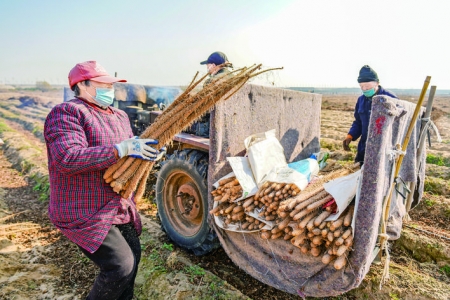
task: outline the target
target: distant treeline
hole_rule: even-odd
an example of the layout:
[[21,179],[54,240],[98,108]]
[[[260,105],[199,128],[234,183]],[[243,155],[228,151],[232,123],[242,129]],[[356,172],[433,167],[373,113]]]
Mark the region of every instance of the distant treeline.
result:
[[[306,92],[322,94],[353,94],[357,95],[361,94],[361,90],[358,88],[328,88],[306,87],[286,87],[289,89]],[[387,88],[391,91],[398,95],[420,95],[421,89],[403,89]],[[436,95],[450,95],[450,90],[442,90],[436,89]]]

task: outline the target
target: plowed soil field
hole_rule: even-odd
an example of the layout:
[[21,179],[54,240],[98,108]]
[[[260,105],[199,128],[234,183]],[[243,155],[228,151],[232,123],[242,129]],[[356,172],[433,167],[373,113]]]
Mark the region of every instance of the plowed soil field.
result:
[[[43,123],[52,106],[62,101],[62,90],[56,90],[47,93],[27,91],[0,92],[0,137],[5,143],[0,150],[0,299],[84,299],[98,272],[96,267],[52,225],[48,218],[46,192],[49,186],[45,181],[47,156],[42,134]],[[442,142],[438,144],[436,134],[431,135],[431,145],[427,150],[425,194],[420,204],[410,212],[411,221],[404,224],[402,237],[392,244],[391,278],[379,291],[378,287],[383,267],[374,264],[359,288],[342,295],[338,299],[450,299],[450,190],[449,186],[450,168],[450,97],[436,97],[432,117],[441,135]],[[152,201],[153,191],[149,190],[146,198],[138,204],[141,213],[148,221],[143,236],[143,256],[156,260],[155,252],[163,262],[153,269],[141,269],[136,284],[135,299],[301,299],[296,295],[287,294],[259,282],[235,266],[222,249],[202,257],[197,257],[176,247],[159,228],[155,206]],[[354,157],[356,143],[352,143],[352,152],[343,152],[341,144],[353,120],[353,111],[357,95],[324,95],[322,102],[321,125],[321,148],[330,152],[332,160],[350,160]],[[164,286],[157,284],[156,275],[170,277]],[[417,102],[417,95],[400,95],[401,99]],[[148,297],[150,288],[157,292],[158,296]],[[180,287],[180,278],[187,278],[185,286]],[[179,257],[176,263],[170,263],[174,256]],[[205,272],[215,278],[210,282]],[[180,267],[182,261],[187,267]]]

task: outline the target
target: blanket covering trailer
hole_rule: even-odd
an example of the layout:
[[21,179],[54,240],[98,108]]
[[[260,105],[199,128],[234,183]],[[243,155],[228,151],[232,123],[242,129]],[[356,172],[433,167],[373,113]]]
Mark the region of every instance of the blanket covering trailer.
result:
[[[357,209],[353,251],[349,253],[346,267],[338,271],[330,264],[325,266],[321,261],[321,257],[302,254],[300,250],[287,241],[279,239],[273,240],[263,240],[258,233],[239,233],[224,230],[215,225],[212,216],[207,217],[209,225],[214,228],[222,246],[235,264],[257,279],[278,289],[297,295],[319,297],[336,296],[359,286],[369,269],[375,255],[383,200],[390,186],[392,170],[395,163],[395,146],[402,143],[415,108],[413,103],[377,95],[373,100],[365,164],[362,175],[359,205]],[[320,151],[320,123],[321,95],[274,88],[247,85],[230,99],[217,105],[211,115],[208,179],[209,208],[213,207],[213,200],[210,194],[214,182],[231,171],[225,157],[245,155],[243,140],[249,135],[275,128],[279,139],[284,149],[287,161],[291,162],[306,158],[312,153]],[[399,176],[407,184],[420,178],[415,199],[420,199],[423,191],[425,155],[416,160],[416,151],[421,123],[419,118],[409,143]],[[405,213],[404,200],[395,193],[391,204],[387,230],[390,239],[396,239],[400,235],[402,220]],[[416,170],[419,160],[423,162],[418,174]]]
[[[405,101],[379,96],[373,99],[366,158],[361,185],[361,197],[357,211],[353,250],[349,253],[347,266],[340,270],[333,269],[332,264],[324,265],[319,257],[303,254],[289,242],[282,240],[262,240],[257,233],[237,233],[224,230],[216,226],[212,217],[207,213],[213,206],[212,192],[214,182],[231,171],[225,157],[245,155],[244,140],[247,136],[276,128],[277,136],[283,147],[288,162],[299,161],[320,150],[320,123],[321,95],[290,90],[264,87],[248,84],[226,102],[219,103],[211,113],[210,134],[209,138],[181,133],[174,138],[175,153],[169,156],[158,177],[156,188],[158,208],[163,226],[171,239],[180,246],[193,250],[197,254],[208,253],[220,243],[234,263],[257,279],[278,289],[297,295],[318,297],[335,296],[358,287],[367,273],[375,255],[383,199],[389,189],[395,160],[395,146],[403,141],[416,105]],[[153,107],[160,104],[169,105],[180,89],[172,88],[156,88],[127,84],[118,84],[114,106],[126,110],[136,135],[142,131],[141,124],[150,124],[159,114]],[[425,153],[416,159],[416,149],[421,121],[419,117],[408,145],[399,176],[405,183],[418,182],[414,195],[413,206],[420,200],[423,192]],[[403,198],[394,193],[386,230],[390,240],[397,239],[400,235],[403,217],[406,212]],[[171,194],[174,184],[185,188],[186,199],[176,198],[176,192]],[[174,180],[169,182],[160,181],[162,173]],[[65,102],[74,95],[65,88]],[[186,206],[184,202],[191,202],[194,197],[194,203]],[[170,203],[166,203],[168,198],[174,198]],[[165,100],[158,104],[159,98]]]

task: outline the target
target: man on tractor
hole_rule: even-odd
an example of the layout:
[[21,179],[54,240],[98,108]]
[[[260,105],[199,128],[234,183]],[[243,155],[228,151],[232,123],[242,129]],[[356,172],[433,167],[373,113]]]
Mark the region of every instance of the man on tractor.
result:
[[200,64],[205,65],[206,63],[207,71],[210,75],[209,78],[204,82],[204,86],[210,83],[215,79],[230,74],[228,67],[232,67],[232,65],[228,60],[227,56],[224,53],[220,52],[214,52],[209,56],[207,60],[201,62]]

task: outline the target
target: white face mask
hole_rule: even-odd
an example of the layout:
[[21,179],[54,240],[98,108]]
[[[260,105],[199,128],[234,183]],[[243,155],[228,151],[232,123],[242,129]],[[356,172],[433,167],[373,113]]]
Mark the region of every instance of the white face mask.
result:
[[210,74],[212,74],[215,67],[215,64],[207,64],[207,72]]
[[96,96],[94,97],[86,91],[87,94],[99,105],[104,108],[105,108],[113,103],[114,97],[114,88],[96,88]]

